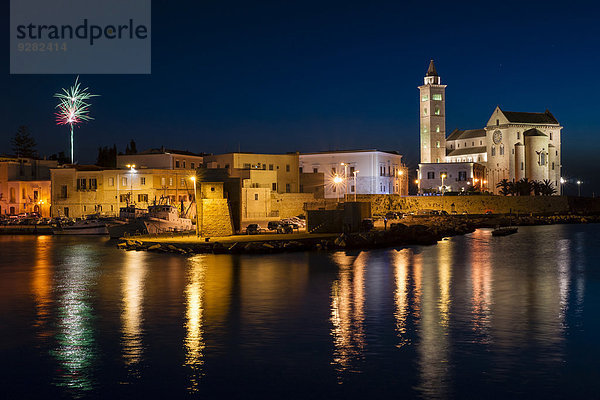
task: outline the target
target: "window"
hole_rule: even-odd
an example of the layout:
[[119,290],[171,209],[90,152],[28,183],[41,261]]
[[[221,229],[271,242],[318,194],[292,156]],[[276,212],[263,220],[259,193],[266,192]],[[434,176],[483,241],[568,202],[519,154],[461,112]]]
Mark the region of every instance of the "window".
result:
[[269,170],[272,170],[270,171],[274,170],[274,165],[273,164],[269,164]]
[[440,101],[442,100],[442,95],[440,94],[433,94],[432,97],[433,100]]
[[422,95],[421,101],[424,102],[429,100],[428,94],[423,94],[425,95]]
[[255,201],[259,200],[259,196],[256,192],[256,194],[254,194],[254,199]]
[[120,195],[119,196],[120,202],[123,203],[127,202],[128,200],[128,196],[130,195],[126,194],[122,194]]
[[89,180],[89,189],[92,190],[97,190],[97,180],[96,178],[92,178],[90,179]]
[[115,178],[111,177],[109,178],[108,179],[108,185],[110,186],[114,186],[114,179]]
[[440,107],[436,105],[435,108],[434,114],[436,115],[440,115],[441,114]]
[[121,186],[125,186],[123,187],[127,186],[127,179],[126,177],[122,177],[122,182]]
[[472,146],[474,146],[474,140],[472,143]]
[[352,166],[350,168],[350,175],[353,175],[355,170],[355,168],[356,167]]
[[[556,163],[552,162],[552,170],[555,170],[555,164]],[[35,196],[34,197],[35,199]]]
[[180,195],[179,198],[179,202],[186,202],[187,200],[187,196],[185,195]]
[[290,172],[290,165],[288,164],[286,164],[286,172]]
[[86,179],[84,178],[79,178],[81,179],[77,179],[77,190],[86,190]]
[[517,132],[517,140],[520,140],[520,132]]
[[185,178],[181,178],[180,181],[180,186],[185,186]]
[[355,190],[355,186],[353,185],[351,185],[351,192],[354,192]]
[[193,162],[191,162],[191,169],[195,169],[195,163]]
[[164,186],[162,187],[166,186],[166,179],[165,177],[161,177],[161,186]]
[[287,183],[286,184],[286,193],[290,193],[291,191],[291,184]]
[[227,169],[229,169],[229,164],[225,164],[224,168]]
[[67,198],[68,194],[68,192],[67,185],[62,185],[61,188],[61,198]]
[[179,160],[176,160],[175,163],[175,167],[178,168],[180,167],[180,163]]
[[172,186],[173,184],[173,178],[171,177],[169,177],[169,186]]
[[496,120],[496,124],[498,127],[499,123],[499,119]]
[[480,147],[482,144],[482,140],[480,140]]
[[334,176],[336,173],[336,168],[334,167],[331,169],[331,172]]
[[182,163],[183,168],[186,168],[186,162],[184,159]]
[[494,156],[496,155],[496,149],[495,147],[496,146],[492,147],[491,151],[491,155]]
[[427,175],[427,179],[434,179],[435,177],[435,172],[428,172]]
[[436,148],[440,148],[440,141],[436,141]]
[[250,169],[251,165],[250,163],[244,163],[243,168],[246,169]]
[[423,113],[426,117],[428,115],[428,111],[426,107],[425,107],[423,111]]
[[436,163],[440,163],[440,158],[436,158]]
[[141,185],[145,185],[146,183],[146,179],[145,177],[141,177],[140,180]]
[[504,147],[502,144],[500,147],[500,155],[504,155]]
[[438,125],[436,125],[436,132],[439,133],[440,131],[440,126]]
[[138,194],[138,202],[148,202],[148,194]]
[[546,165],[546,153],[542,151],[540,154],[540,160],[539,165],[544,166],[542,165]]
[[34,201],[38,201],[39,195],[39,193],[36,189],[33,193],[33,199]]
[[467,179],[467,172],[465,171],[459,171],[458,174],[458,181],[466,181]]
[[69,216],[69,207],[64,207],[63,211],[64,215],[64,216],[68,218]]
[[318,167],[313,167],[313,173],[318,173]]
[[299,173],[303,173],[303,167],[299,167]]
[[550,140],[554,139],[553,138],[553,133],[551,132],[550,131],[549,136]]
[[521,162],[520,166],[520,170],[524,170],[524,162]]
[[272,191],[277,191],[277,183],[272,183]]
[[428,129],[427,125],[424,125],[423,128],[423,133],[428,133]]

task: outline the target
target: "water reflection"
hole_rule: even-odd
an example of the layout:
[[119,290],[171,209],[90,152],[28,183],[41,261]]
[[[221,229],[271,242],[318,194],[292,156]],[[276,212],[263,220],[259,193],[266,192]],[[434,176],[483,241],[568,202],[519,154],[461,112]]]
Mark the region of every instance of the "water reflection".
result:
[[56,335],[57,346],[53,353],[59,364],[56,380],[56,385],[66,387],[73,391],[76,396],[82,391],[89,391],[94,387],[93,367],[96,355],[94,331],[92,323],[95,314],[91,303],[96,269],[94,253],[92,247],[84,244],[74,244],[62,248],[64,263],[56,276],[57,304],[57,325],[58,331]]
[[339,267],[338,279],[333,282],[331,292],[331,321],[333,326],[331,332],[333,338],[334,348],[333,363],[340,379],[342,378],[341,373],[346,371],[357,372],[354,368],[355,362],[362,359],[365,345],[364,322],[364,303],[365,299],[364,288],[364,278],[366,262],[368,257],[366,252],[362,252],[356,257],[337,252],[332,255],[333,260]]
[[492,303],[491,260],[484,243],[488,240],[491,234],[481,230],[477,230],[471,236],[471,251],[468,253],[471,266],[471,281],[472,327],[476,334],[478,334],[477,340],[482,343],[487,343],[489,340],[489,330],[491,323],[490,319]]
[[396,288],[394,295],[395,310],[394,315],[396,323],[396,331],[399,338],[398,348],[410,343],[407,337],[407,328],[409,312],[409,269],[412,263],[412,258],[413,252],[409,249],[404,249],[400,251],[394,251],[392,261],[394,268],[394,272]]
[[126,252],[124,256],[125,260],[122,275],[122,289],[123,303],[121,316],[122,322],[122,335],[121,339],[123,351],[123,359],[130,373],[135,376],[139,376],[139,371],[137,367],[142,357],[143,351],[143,343],[142,318],[146,269],[144,261],[147,256],[147,252]]
[[35,243],[35,265],[32,272],[31,286],[36,306],[36,318],[33,325],[37,328],[37,333],[40,338],[45,339],[52,336],[51,328],[48,325],[52,302],[52,279],[51,252],[51,236],[37,236]]
[[185,360],[184,365],[190,369],[189,378],[188,391],[193,392],[198,392],[200,380],[203,371],[205,342],[204,341],[203,323],[204,303],[204,290],[205,272],[206,268],[205,261],[206,256],[202,255],[198,255],[189,259],[189,266],[186,289],[185,288],[186,306],[185,324],[186,334],[184,341]]

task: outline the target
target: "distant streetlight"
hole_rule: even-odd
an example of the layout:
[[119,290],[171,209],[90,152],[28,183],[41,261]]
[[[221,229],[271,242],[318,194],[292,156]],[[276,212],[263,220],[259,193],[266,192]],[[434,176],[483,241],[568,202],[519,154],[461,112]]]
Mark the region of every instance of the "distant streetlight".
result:
[[560,195],[563,195],[563,186],[566,181],[563,177],[560,177],[560,181],[559,179],[560,185]]
[[576,182],[578,186],[578,196],[581,197],[581,186],[582,182],[579,180]]
[[357,175],[359,172],[359,170],[355,170],[353,174],[354,176],[354,200],[356,203],[357,199]]
[[194,186],[194,197],[196,212],[196,234],[198,238],[200,235],[199,215],[198,210],[199,212],[198,205],[197,191],[196,184],[196,176],[189,177],[192,181]]
[[[135,164],[129,164],[125,165],[130,169],[130,181],[131,179],[130,186],[130,190],[129,201],[131,201],[133,204],[133,183],[134,175],[136,171],[135,168]],[[128,203],[127,205],[129,205],[129,202]]]
[[442,188],[442,197],[444,194],[445,189],[444,182],[445,177],[446,179],[446,174],[441,174],[442,185],[441,190]]
[[340,199],[340,195],[339,192],[340,192],[339,188],[340,184],[343,180],[340,176],[336,175],[333,179],[333,182],[336,188],[336,190],[338,193],[337,199],[339,204]]

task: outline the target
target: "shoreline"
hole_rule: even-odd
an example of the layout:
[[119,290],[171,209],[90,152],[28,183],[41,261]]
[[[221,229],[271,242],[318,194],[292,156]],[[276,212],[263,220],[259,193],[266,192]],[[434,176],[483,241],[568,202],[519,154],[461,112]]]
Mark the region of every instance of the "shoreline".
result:
[[523,226],[600,223],[600,215],[586,215],[520,216],[489,215],[481,216],[452,215],[448,216],[409,216],[400,220],[390,221],[387,230],[377,229],[366,232],[354,233],[338,233],[316,234],[301,233],[283,234],[236,235],[219,238],[198,238],[194,235],[180,236],[160,236],[156,237],[142,236],[119,239],[118,248],[128,250],[174,253],[185,255],[200,254],[264,254],[301,251],[359,250],[400,247],[418,245],[433,245],[444,238],[470,233],[479,228],[490,228],[508,226]]

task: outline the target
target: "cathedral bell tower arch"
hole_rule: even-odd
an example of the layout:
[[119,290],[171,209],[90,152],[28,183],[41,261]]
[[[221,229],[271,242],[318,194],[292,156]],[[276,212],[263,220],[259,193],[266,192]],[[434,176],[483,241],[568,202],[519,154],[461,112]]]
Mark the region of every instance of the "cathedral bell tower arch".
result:
[[421,163],[436,163],[445,162],[446,155],[445,126],[445,91],[446,85],[441,85],[441,80],[435,68],[433,60],[431,60],[424,81],[424,85],[418,87],[420,92],[420,143]]

